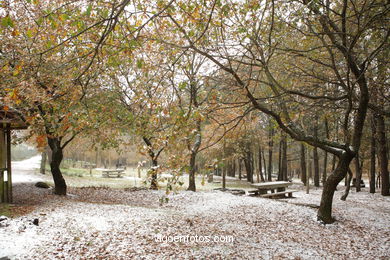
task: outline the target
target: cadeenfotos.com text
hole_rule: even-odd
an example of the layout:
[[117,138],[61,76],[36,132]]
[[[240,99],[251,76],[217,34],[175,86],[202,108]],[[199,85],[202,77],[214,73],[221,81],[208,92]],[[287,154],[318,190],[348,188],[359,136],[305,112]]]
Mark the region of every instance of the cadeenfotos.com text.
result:
[[208,243],[212,242],[219,243],[233,243],[234,241],[234,237],[229,235],[225,236],[200,236],[196,235],[192,236],[188,235],[167,236],[166,236],[160,234],[155,236],[155,241],[157,242],[170,243],[188,243],[192,242],[199,243]]

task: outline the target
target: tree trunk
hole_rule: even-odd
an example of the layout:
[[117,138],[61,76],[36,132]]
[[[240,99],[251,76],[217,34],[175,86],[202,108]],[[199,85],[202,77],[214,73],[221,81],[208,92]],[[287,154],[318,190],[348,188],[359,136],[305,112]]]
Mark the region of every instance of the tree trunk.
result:
[[266,181],[267,177],[267,167],[265,153],[264,149],[262,149],[262,157],[263,161],[264,175],[264,181]]
[[282,138],[279,143],[279,147],[278,160],[278,175],[277,179],[278,181],[282,181],[283,179],[282,161],[283,147],[283,143]]
[[47,155],[46,150],[42,152],[41,155],[40,173],[43,174],[47,173],[46,172],[46,167]]
[[244,164],[246,169],[247,177],[247,181],[253,183],[253,170],[251,166],[252,166],[251,159],[251,153],[250,151],[246,151],[246,155],[244,159]]
[[238,160],[238,166],[239,180],[243,179],[242,178],[242,163],[240,157]]
[[351,181],[353,177],[353,174],[351,170],[349,168],[348,170],[347,183],[346,188],[344,193],[340,199],[344,201],[345,201],[347,197],[349,194],[350,189],[351,185]]
[[282,159],[281,163],[282,175],[282,180],[287,181],[288,179],[288,169],[287,152],[287,137],[283,132],[282,139]]
[[258,157],[259,173],[261,181],[262,182],[266,181],[264,179],[262,168],[263,168],[262,163],[262,150],[260,144],[259,146]]
[[376,165],[376,146],[375,148],[376,142],[375,134],[376,132],[375,120],[372,116],[371,121],[371,129],[370,156],[370,180],[369,184],[370,188],[370,193],[375,193],[375,185]]
[[272,181],[272,173],[273,169],[272,164],[273,143],[273,128],[271,121],[272,122],[270,119],[269,128],[269,140],[268,161],[268,181]]
[[355,167],[356,177],[355,182],[354,184],[356,188],[356,192],[360,192],[361,190],[361,184],[360,184],[362,173],[362,168],[360,164],[359,155],[359,153],[358,153],[355,158]]
[[232,166],[232,173],[231,177],[235,177],[236,175],[236,162],[233,158],[231,162]]
[[[324,152],[324,158],[322,180],[322,184],[324,184],[326,182],[327,174],[328,155],[328,154],[325,150]],[[325,134],[327,139],[329,139],[329,130],[328,121],[326,117],[324,122],[325,126]]]
[[306,169],[306,158],[305,153],[306,153],[305,149],[305,145],[302,143],[301,142],[300,156],[300,160],[301,176],[301,180],[304,185],[306,185],[307,172]]
[[193,152],[192,154],[191,152],[190,162],[189,179],[189,185],[187,189],[188,190],[196,192],[195,173],[195,168],[196,156],[197,154]]
[[318,148],[314,147],[313,150],[313,156],[314,174],[314,185],[315,187],[319,187],[320,185],[319,166],[319,161],[318,152]]
[[[334,153],[333,155],[332,162],[332,173],[335,170],[337,157]],[[336,120],[336,128],[335,133],[336,137],[336,141],[338,141],[339,138],[337,137],[339,136],[338,133],[339,129],[338,120]]]
[[67,193],[67,186],[65,180],[62,175],[60,168],[60,165],[62,161],[63,157],[63,149],[61,146],[61,139],[59,138],[53,137],[55,138],[48,137],[48,143],[50,148],[52,152],[52,158],[50,162],[51,171],[53,178],[55,186],[54,193],[58,195],[66,195]]
[[376,115],[376,126],[377,134],[378,156],[378,160],[381,176],[381,195],[385,196],[389,196],[390,194],[389,188],[390,188],[389,180],[388,159],[387,154],[385,121],[383,116],[381,115]]
[[[319,166],[319,162],[318,149],[319,148],[315,147],[313,149],[313,154],[314,172],[314,185],[315,187],[319,187],[320,185]],[[314,137],[317,138],[318,138],[318,118],[316,115],[314,126]]]
[[319,209],[317,214],[318,220],[323,221],[326,225],[334,222],[332,215],[332,206],[334,193],[338,185],[346,175],[350,164],[354,156],[354,155],[347,151],[345,151],[340,157],[336,169],[329,176],[326,181],[324,185],[321,200]]

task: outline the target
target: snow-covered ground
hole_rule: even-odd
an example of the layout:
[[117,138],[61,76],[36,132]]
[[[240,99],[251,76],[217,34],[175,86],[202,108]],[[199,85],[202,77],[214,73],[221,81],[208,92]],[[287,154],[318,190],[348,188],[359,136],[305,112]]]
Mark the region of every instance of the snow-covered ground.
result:
[[[111,189],[103,188],[70,188],[68,192],[72,195],[65,198],[52,195],[50,190],[38,189],[31,183],[20,183],[15,185],[14,196],[16,203],[35,207],[33,211],[24,216],[0,222],[0,258],[6,256],[16,259],[183,259],[205,258],[210,259],[390,259],[390,198],[368,193],[364,191],[359,193],[352,191],[346,202],[340,201],[341,188],[336,192],[334,204],[334,214],[338,221],[334,224],[325,226],[316,221],[316,209],[303,205],[308,204],[319,204],[321,189],[313,189],[308,196],[302,191],[295,193],[296,199],[274,200],[254,197],[238,196],[218,191],[202,192],[183,192],[168,195],[169,203],[160,203],[165,194],[161,191]],[[234,242],[197,241],[158,242],[159,235],[173,240],[174,236],[234,238]],[[39,226],[32,224],[34,219],[39,219]]]

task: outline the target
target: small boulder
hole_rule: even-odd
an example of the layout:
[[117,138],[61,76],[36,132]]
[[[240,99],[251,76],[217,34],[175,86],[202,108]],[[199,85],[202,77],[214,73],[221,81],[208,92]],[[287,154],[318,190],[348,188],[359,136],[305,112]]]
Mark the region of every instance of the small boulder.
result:
[[39,188],[42,188],[49,189],[50,187],[47,183],[43,182],[38,182],[34,184],[36,185],[35,186]]

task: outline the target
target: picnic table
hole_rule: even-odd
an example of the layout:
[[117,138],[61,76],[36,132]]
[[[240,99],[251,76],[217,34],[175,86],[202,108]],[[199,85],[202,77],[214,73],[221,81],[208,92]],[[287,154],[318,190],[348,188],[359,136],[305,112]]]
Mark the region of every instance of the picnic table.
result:
[[292,190],[286,190],[286,188],[292,184],[291,182],[283,181],[275,181],[273,182],[269,182],[252,184],[252,186],[258,188],[255,190],[248,191],[249,194],[259,195],[262,197],[267,197],[271,198],[276,197],[284,197],[287,193],[288,197],[292,197],[292,193],[296,191]]
[[119,177],[117,178],[121,177],[125,170],[126,169],[120,168],[116,168],[118,169],[98,169],[102,172],[102,176],[105,177]]

